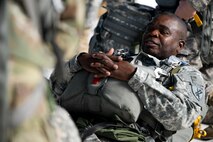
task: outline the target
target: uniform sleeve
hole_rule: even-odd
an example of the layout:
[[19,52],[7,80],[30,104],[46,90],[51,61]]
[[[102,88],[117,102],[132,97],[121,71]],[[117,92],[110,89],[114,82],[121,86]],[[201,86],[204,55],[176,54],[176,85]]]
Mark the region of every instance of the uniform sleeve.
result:
[[56,99],[57,100],[59,99],[61,95],[64,91],[66,88],[68,84],[68,83],[74,74],[76,72],[82,69],[80,65],[78,63],[77,59],[78,55],[74,56],[74,58],[64,64],[64,78],[63,78],[59,76],[57,76],[55,71],[51,74],[50,81],[50,86],[52,90],[52,92],[54,96]]
[[133,77],[128,82],[130,86],[139,96],[143,104],[145,109],[146,109],[168,130],[175,131],[183,128],[187,128],[191,126],[195,119],[200,115],[205,104],[205,84],[200,72],[188,66],[182,68],[178,73],[174,74],[176,81],[174,88],[175,88],[172,92],[163,86],[158,82],[156,80],[153,76],[146,72],[141,68],[137,68],[137,70]]
[[196,11],[200,11],[198,12],[203,11],[204,11],[209,3],[212,1],[210,0],[188,0],[191,4],[196,10]]

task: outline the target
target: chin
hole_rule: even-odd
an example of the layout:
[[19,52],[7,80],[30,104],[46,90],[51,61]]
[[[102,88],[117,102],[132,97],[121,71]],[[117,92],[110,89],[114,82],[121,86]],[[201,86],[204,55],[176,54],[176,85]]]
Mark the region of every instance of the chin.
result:
[[158,53],[152,50],[148,50],[144,52],[148,54],[156,57],[158,54]]
[[144,52],[153,56],[154,56],[158,55],[158,51],[157,51],[153,48],[149,48],[147,47],[143,49]]

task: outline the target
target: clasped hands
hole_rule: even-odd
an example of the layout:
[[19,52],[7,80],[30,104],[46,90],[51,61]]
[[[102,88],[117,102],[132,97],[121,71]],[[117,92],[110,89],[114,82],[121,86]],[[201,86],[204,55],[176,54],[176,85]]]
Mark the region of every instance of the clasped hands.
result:
[[133,65],[126,61],[123,61],[122,57],[118,56],[113,56],[114,49],[112,47],[107,53],[103,53],[103,52],[89,54],[87,53],[80,54],[78,57],[78,61],[82,68],[89,72],[94,73],[95,77],[103,78],[104,77],[112,77],[120,80],[127,81],[133,76],[136,70],[136,66],[135,68]]

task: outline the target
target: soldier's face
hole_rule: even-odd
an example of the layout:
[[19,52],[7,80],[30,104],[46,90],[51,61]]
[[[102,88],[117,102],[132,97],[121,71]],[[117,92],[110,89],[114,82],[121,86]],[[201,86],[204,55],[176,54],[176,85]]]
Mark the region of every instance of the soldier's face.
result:
[[158,58],[159,59],[164,59],[172,55],[176,55],[179,51],[181,47],[180,47],[179,43],[180,39],[180,32],[178,28],[179,27],[176,19],[166,15],[162,15],[160,16],[159,16],[150,23],[147,28],[144,34],[142,44],[142,48],[144,52],[154,56]]

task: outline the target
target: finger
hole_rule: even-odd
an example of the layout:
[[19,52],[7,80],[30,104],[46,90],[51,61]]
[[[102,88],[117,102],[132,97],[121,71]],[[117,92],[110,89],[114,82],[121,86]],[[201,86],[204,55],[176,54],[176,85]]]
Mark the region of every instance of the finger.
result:
[[93,76],[96,78],[102,78],[109,77],[109,75],[107,75],[100,73],[98,73]]
[[[92,54],[92,56],[93,58],[101,60],[102,59],[110,59],[114,61],[118,61],[116,62],[121,61],[124,59],[120,56],[115,56],[111,55],[107,54],[109,55],[100,52],[98,53],[96,53]],[[113,48],[110,49],[115,50]]]
[[100,68],[105,66],[103,65],[99,62],[93,62],[95,63],[91,63],[90,66],[94,68]]
[[102,53],[103,52],[99,52],[97,53],[93,53],[92,56],[93,58],[98,59],[103,59],[107,57],[106,54]]
[[110,48],[110,50],[105,54],[109,56],[113,55],[114,51],[114,48]]
[[[96,53],[92,55],[94,58],[99,59],[95,62],[100,63],[104,65],[104,67],[105,68],[109,70],[114,70],[118,69],[118,65],[114,63],[114,61],[112,60],[118,61],[122,60],[122,58],[118,56],[110,57],[109,57],[104,54],[100,53]],[[94,63],[96,64],[92,64],[95,65],[100,65],[98,64]],[[112,58],[113,60],[110,59]],[[103,67],[103,66],[100,66],[102,67]]]
[[107,69],[103,68],[98,68],[97,70],[100,72],[95,75],[98,75],[100,77],[101,76],[106,77],[111,75],[111,74]]
[[97,78],[104,78],[108,77],[108,76],[101,74],[95,74],[94,77]]
[[124,59],[120,56],[111,56],[109,57],[112,61],[117,62],[122,61]]
[[[109,72],[118,69],[118,65],[117,64],[112,64],[112,65],[111,64],[109,65],[109,64],[106,66],[104,64],[101,64],[102,63],[96,62],[96,63],[91,63],[91,65],[90,65],[92,68],[99,69],[99,68],[104,68],[104,74],[106,72],[106,69]],[[111,65],[111,66],[110,65]]]

